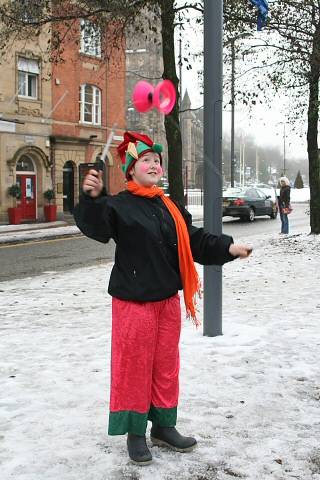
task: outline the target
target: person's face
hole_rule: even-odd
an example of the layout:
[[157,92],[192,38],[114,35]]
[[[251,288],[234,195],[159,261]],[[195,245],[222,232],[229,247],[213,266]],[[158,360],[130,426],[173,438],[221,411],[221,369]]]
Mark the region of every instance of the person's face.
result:
[[148,152],[143,155],[136,161],[134,165],[129,171],[129,173],[134,181],[138,184],[142,186],[149,187],[157,184],[160,180],[163,174],[163,171],[160,162],[160,158],[158,154],[153,152]]

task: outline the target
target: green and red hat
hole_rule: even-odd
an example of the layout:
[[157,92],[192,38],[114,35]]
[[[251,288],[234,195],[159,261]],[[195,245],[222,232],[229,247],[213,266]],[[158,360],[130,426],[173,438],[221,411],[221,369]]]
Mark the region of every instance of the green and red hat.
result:
[[155,143],[146,135],[141,134],[134,132],[128,131],[124,133],[124,139],[122,143],[117,147],[118,152],[120,156],[122,164],[122,169],[126,177],[128,178],[128,171],[141,156],[148,152],[153,152],[159,154],[161,165],[162,163],[162,158],[161,153],[163,150],[163,145]]

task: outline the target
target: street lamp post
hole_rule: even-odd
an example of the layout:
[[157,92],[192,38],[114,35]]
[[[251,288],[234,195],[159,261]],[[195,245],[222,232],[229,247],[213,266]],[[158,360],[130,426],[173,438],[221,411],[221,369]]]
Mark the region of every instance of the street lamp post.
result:
[[286,174],[286,122],[280,122],[275,125],[283,125],[283,171],[282,173],[284,177]]
[[233,37],[231,40],[231,62],[232,66],[231,75],[231,166],[230,164],[231,172],[231,187],[234,187],[234,141],[235,133],[234,135],[235,117],[235,40]]
[[[220,235],[222,231],[222,66],[223,0],[204,0],[204,7],[204,226],[207,231],[216,235]],[[222,334],[222,267],[214,266],[204,266],[204,321],[203,334],[210,337]]]
[[285,129],[286,125],[284,121],[283,126],[284,127],[283,134],[283,174],[285,177],[286,173],[286,127]]
[[235,44],[236,40],[244,39],[250,37],[250,34],[244,33],[229,39],[231,50],[231,160],[230,158],[231,163],[230,166],[231,170],[230,177],[231,183],[231,187],[234,187],[235,175],[235,165],[234,150],[235,128],[235,58]]

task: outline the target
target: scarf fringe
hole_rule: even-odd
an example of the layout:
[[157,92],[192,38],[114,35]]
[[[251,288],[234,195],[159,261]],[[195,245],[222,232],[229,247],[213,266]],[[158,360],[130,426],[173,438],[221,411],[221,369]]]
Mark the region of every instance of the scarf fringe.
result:
[[196,307],[196,301],[198,295],[199,299],[201,299],[202,298],[201,293],[201,285],[199,280],[199,287],[197,291],[194,295],[192,299],[192,304],[188,306],[185,302],[186,308],[186,315],[187,319],[192,321],[196,328],[197,329],[201,326],[202,322],[197,317],[197,312],[199,312],[199,311]]

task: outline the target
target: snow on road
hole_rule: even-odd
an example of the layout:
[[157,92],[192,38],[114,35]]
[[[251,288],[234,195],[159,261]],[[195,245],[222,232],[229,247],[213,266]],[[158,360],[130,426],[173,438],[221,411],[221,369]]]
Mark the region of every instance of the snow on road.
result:
[[320,271],[319,267],[320,237],[302,234],[285,237],[274,236],[256,238],[254,255],[246,260],[233,262],[224,267],[224,295],[223,336],[208,338],[185,320],[181,342],[182,361],[180,406],[178,412],[178,428],[185,434],[194,434],[198,440],[198,448],[189,454],[181,454],[153,447],[154,464],[144,468],[131,465],[128,460],[124,437],[107,437],[107,425],[111,316],[111,299],[105,292],[112,264],[78,269],[64,273],[47,272],[37,277],[0,283],[1,329],[0,360],[0,462],[1,480],[109,480],[132,479],[151,480],[196,479],[200,480],[244,478],[251,480],[320,480],[320,384],[319,373]]

